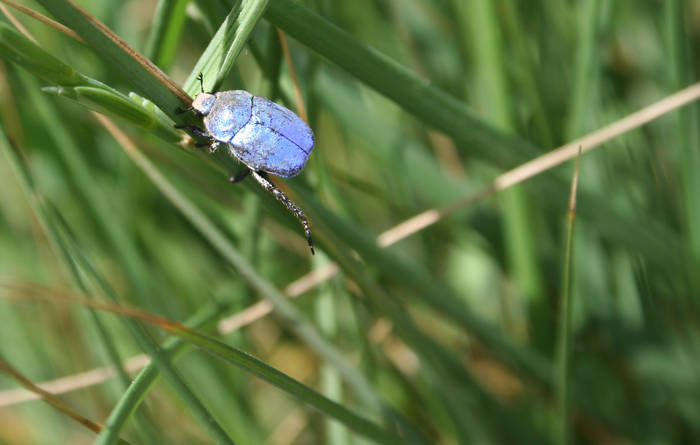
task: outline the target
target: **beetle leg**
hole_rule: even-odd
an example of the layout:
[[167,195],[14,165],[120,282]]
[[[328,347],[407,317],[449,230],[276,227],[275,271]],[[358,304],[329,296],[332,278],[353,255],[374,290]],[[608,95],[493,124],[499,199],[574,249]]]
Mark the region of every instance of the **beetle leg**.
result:
[[235,176],[232,174],[230,175],[229,180],[232,183],[236,183],[241,181],[247,177],[251,172],[252,171],[248,168],[247,168],[241,172],[237,175]]
[[311,250],[311,254],[315,254],[310,231],[310,227],[307,219],[302,210],[298,208],[295,204],[265,177],[263,172],[251,170],[253,177],[257,180],[259,184],[275,197],[279,201],[285,205],[290,212],[294,214],[301,223],[303,225],[308,244]]
[[190,112],[194,110],[192,106],[186,108],[183,108],[177,107],[175,111],[176,114],[184,114],[182,113]]
[[197,136],[209,139],[211,139],[211,136],[204,130],[196,126],[190,125],[183,125],[175,124],[173,128],[186,130]]

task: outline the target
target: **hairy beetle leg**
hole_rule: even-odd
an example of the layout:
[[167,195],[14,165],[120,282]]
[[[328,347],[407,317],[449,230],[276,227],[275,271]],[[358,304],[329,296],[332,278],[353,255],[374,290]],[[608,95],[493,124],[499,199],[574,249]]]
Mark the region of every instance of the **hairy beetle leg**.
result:
[[197,136],[204,138],[211,139],[211,136],[204,130],[196,126],[190,125],[183,125],[175,124],[173,128],[186,130]]
[[266,178],[264,172],[251,171],[253,176],[261,186],[274,196],[279,201],[285,205],[290,212],[294,214],[301,223],[303,225],[308,244],[312,254],[315,254],[308,221],[302,210],[297,207],[294,203]]

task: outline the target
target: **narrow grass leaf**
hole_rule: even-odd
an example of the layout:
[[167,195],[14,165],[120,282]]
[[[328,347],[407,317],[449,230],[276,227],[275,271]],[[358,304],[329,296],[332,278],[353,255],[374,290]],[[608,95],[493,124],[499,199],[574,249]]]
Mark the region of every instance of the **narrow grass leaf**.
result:
[[4,23],[0,23],[0,56],[23,67],[37,76],[54,84],[68,86],[89,85],[87,78],[79,73],[71,67],[45,51],[18,31]]
[[[679,111],[674,117],[677,130],[670,136],[677,141],[677,146],[682,147],[681,178],[682,190],[684,202],[684,217],[685,229],[692,253],[689,276],[696,280],[694,285],[697,290],[700,282],[694,272],[700,264],[700,207],[697,202],[700,191],[700,138],[700,108],[696,103]],[[664,25],[666,73],[671,91],[685,87],[693,78],[693,64],[689,33],[686,27],[690,26],[686,20],[686,11],[691,7],[688,3],[677,0],[665,1],[663,10]]]
[[[131,384],[113,409],[105,422],[103,433],[96,440],[95,445],[110,445],[114,444],[127,422],[138,408],[150,390],[160,377],[159,369],[155,361],[150,361],[133,380]],[[197,311],[185,324],[186,326],[206,328],[214,325],[218,315],[227,309],[229,305],[225,304],[210,304]],[[188,349],[190,345],[180,337],[174,336],[166,340],[161,350],[164,355],[173,362],[179,359]]]
[[[385,55],[366,45],[298,2],[291,0],[272,1],[264,13],[266,19],[322,56],[344,69],[358,80],[373,88],[424,122],[444,132],[454,139],[460,151],[469,150],[474,157],[492,162],[506,169],[535,157],[540,151],[537,147],[521,138],[505,134],[487,123],[466,105],[443,92]],[[657,265],[672,268],[679,267],[678,249],[684,245],[679,237],[655,222],[650,224],[656,233],[637,227],[635,223],[603,199],[587,190],[581,190],[586,198],[580,209],[579,215],[591,221],[605,238],[639,252]],[[556,194],[543,204],[553,207],[566,195],[565,178],[556,174],[552,177],[544,177],[537,183],[535,193],[544,196]]]
[[203,74],[205,91],[215,91],[228,74],[254,28],[270,0],[243,0],[239,8],[233,7],[199,59],[184,85],[185,90],[192,95],[196,94],[200,87],[196,77],[201,73]]
[[43,88],[46,92],[68,98],[88,108],[120,119],[154,134],[169,142],[181,141],[181,133],[173,128],[170,120],[151,103],[148,105],[135,101],[106,85],[80,73],[51,55],[14,29],[0,22],[0,56],[19,65],[39,77],[58,86]]
[[469,147],[479,157],[493,161],[501,165],[510,165],[539,151],[533,145],[494,129],[464,104],[433,86],[393,60],[361,42],[300,3],[292,0],[277,0],[271,2],[264,15],[267,20],[324,57],[349,72],[353,77],[378,91],[421,120],[453,137],[463,150]]
[[183,104],[189,105],[190,98],[176,85],[156,66],[128,45],[114,34],[103,24],[80,8],[71,0],[38,0],[58,20],[78,33],[95,51],[100,57],[108,62],[112,67],[120,72],[131,82],[141,95],[148,98],[162,110],[172,112]]
[[173,122],[165,119],[161,112],[157,112],[142,105],[126,96],[116,94],[109,90],[92,87],[82,87],[45,87],[41,90],[51,94],[68,98],[84,106],[89,109],[126,122],[155,135],[168,142],[177,143],[182,139],[182,134],[173,127]]
[[[305,198],[302,202],[304,207],[318,225],[323,222],[323,229],[347,249],[356,250],[367,261],[379,268],[386,274],[424,297],[420,303],[429,305],[438,312],[449,318],[489,346],[494,354],[517,370],[526,373],[540,383],[548,385],[551,377],[550,365],[547,360],[529,348],[516,344],[508,338],[496,327],[475,316],[446,285],[436,282],[425,269],[400,257],[390,250],[379,247],[374,239],[370,238],[354,224],[330,212],[310,197],[298,191]],[[328,247],[328,251],[336,261],[340,260],[340,247]],[[331,244],[324,241],[324,246]],[[323,234],[318,238],[323,240]]]
[[152,24],[150,28],[145,51],[145,56],[150,59],[163,70],[167,70],[170,66],[178,49],[180,40],[186,20],[186,8],[190,1],[188,0],[158,0]]
[[557,330],[556,369],[555,391],[556,405],[556,422],[554,440],[560,445],[566,445],[569,441],[569,432],[571,427],[569,418],[570,412],[570,402],[569,388],[571,353],[571,327],[573,255],[574,229],[576,214],[576,197],[578,182],[581,152],[579,151],[572,179],[567,217],[566,240],[564,259],[561,297],[559,303],[559,314]]
[[277,313],[290,327],[293,331],[322,357],[334,365],[343,375],[348,383],[354,387],[358,394],[371,409],[378,410],[380,403],[371,386],[363,377],[348,365],[340,353],[329,343],[318,334],[314,328],[288,300],[271,284],[260,276],[255,270],[238,252],[223,233],[210,221],[206,215],[172,185],[141,152],[137,150],[133,143],[123,136],[113,124],[101,118],[102,122],[117,139],[127,154],[133,161],[165,196],[193,225],[209,242],[244,278],[252,287],[273,304]]
[[[26,388],[31,391],[39,395],[41,399],[65,415],[94,432],[99,433],[103,427],[99,424],[81,415],[54,396],[36,385],[0,356],[0,370],[13,378]],[[120,438],[117,443],[124,445],[128,445],[130,443]]]
[[[150,324],[181,338],[203,350],[211,354],[227,361],[253,374],[313,407],[323,414],[334,418],[358,433],[380,443],[389,444],[396,443],[400,439],[376,424],[344,407],[262,361],[240,350],[177,322],[135,309],[98,302],[94,300],[68,298],[46,294],[31,294],[34,298],[50,301],[55,301],[59,300],[113,313]],[[1,360],[0,369],[5,369]]]
[[[42,220],[47,230],[60,248],[60,252],[75,284],[83,293],[88,294],[87,286],[79,270],[81,268],[91,274],[101,285],[106,294],[116,301],[120,299],[111,289],[83,255],[83,249],[75,245],[76,241],[64,219],[60,215],[57,209],[44,200],[42,196],[36,191],[34,183],[28,170],[17,158],[5,138],[4,133],[0,131],[0,143],[5,149],[14,164],[19,166],[21,175],[33,202],[32,207]],[[209,432],[214,437],[221,443],[233,444],[233,442],[174,369],[169,361],[162,354],[140,325],[132,322],[127,324],[139,345],[150,355],[175,391],[185,402],[195,416]],[[66,242],[66,233],[73,246]],[[118,436],[114,436],[112,443],[118,441]]]

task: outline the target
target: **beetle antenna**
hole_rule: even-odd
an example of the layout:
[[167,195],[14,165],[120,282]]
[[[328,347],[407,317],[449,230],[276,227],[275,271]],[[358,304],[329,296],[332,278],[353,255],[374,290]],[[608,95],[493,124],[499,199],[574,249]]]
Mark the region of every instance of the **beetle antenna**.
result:
[[199,79],[200,84],[200,88],[202,93],[204,93],[203,84],[203,74],[200,72],[197,78],[198,81]]

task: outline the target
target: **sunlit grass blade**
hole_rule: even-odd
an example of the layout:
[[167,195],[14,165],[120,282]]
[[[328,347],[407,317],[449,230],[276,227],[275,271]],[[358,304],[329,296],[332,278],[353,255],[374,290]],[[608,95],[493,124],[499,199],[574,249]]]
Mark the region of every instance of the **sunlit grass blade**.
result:
[[240,53],[253,29],[261,17],[263,12],[267,6],[269,0],[242,0],[239,8],[233,8],[219,28],[200,57],[198,61],[184,85],[185,90],[189,93],[194,95],[199,91],[198,74],[203,73],[205,91],[215,91],[231,70],[236,59]]
[[462,103],[433,86],[393,60],[361,42],[301,4],[291,0],[278,0],[270,3],[264,15],[266,19],[322,56],[346,70],[360,81],[375,89],[423,121],[453,137],[461,146],[467,147],[480,157],[495,161],[501,165],[511,164],[515,160],[537,152],[533,145],[495,130]]
[[44,87],[42,90],[48,93],[67,98],[73,100],[89,109],[124,121],[153,134],[168,142],[175,143],[182,139],[181,133],[174,128],[172,121],[167,120],[157,108],[153,107],[149,109],[142,105],[131,99],[108,90],[92,87],[77,86],[72,88],[68,87]]
[[[534,146],[520,139],[503,134],[485,123],[463,104],[422,81],[407,70],[378,52],[362,44],[336,27],[297,3],[286,0],[277,0],[266,9],[265,17],[274,24],[337,64],[348,70],[360,80],[371,86],[426,122],[448,133],[462,146],[476,150],[478,156],[504,166],[511,166],[538,152]],[[672,252],[680,242],[656,243],[659,238],[675,241],[672,233],[653,235],[642,230],[632,234],[618,229],[633,226],[627,219],[601,201],[595,209],[582,205],[580,216],[593,219],[606,238],[618,240],[631,248],[660,252],[659,264],[669,264],[668,259],[677,258]],[[63,0],[45,6],[55,14],[63,15],[87,34],[93,35],[95,29],[84,16],[65,4]],[[124,71],[138,85],[152,82],[140,79],[149,75],[141,68],[132,70],[126,69],[137,62],[130,60],[124,64],[114,63],[116,68]],[[103,36],[96,39],[100,46],[109,47],[107,60],[115,60],[125,56],[123,50]],[[171,97],[167,100],[153,96],[153,92],[163,90],[161,84],[159,89],[149,91],[149,98],[165,112],[170,112],[178,106]],[[560,191],[559,180],[545,180],[542,185],[545,194]],[[231,164],[230,160],[217,154],[216,158],[227,165]],[[228,56],[222,53],[216,57],[219,62]],[[586,201],[599,202],[594,195]],[[214,58],[203,56],[203,61]],[[605,221],[600,220],[601,215],[605,215]],[[549,202],[557,202],[554,196]],[[645,248],[654,245],[653,249]]]

